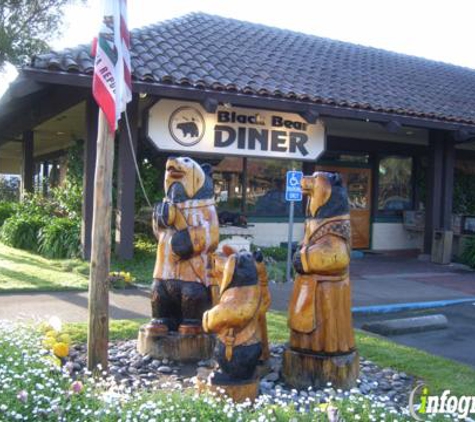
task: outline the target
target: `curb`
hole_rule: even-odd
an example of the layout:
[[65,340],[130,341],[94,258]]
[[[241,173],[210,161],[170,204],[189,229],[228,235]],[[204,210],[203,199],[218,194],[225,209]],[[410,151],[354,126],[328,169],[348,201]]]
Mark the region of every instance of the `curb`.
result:
[[424,309],[438,308],[453,305],[474,302],[475,304],[475,297],[468,298],[436,301],[418,302],[402,303],[394,304],[378,305],[355,307],[352,308],[352,314],[377,314],[394,313],[402,311]]

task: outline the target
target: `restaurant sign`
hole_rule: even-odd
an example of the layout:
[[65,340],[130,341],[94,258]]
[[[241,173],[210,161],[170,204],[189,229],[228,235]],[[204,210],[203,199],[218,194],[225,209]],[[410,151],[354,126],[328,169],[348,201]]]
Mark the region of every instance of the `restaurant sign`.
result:
[[210,114],[198,103],[163,99],[157,102],[149,111],[148,136],[159,149],[167,151],[222,155],[231,155],[304,160],[314,160],[325,150],[325,130],[322,122],[318,121],[314,124],[309,124],[298,114],[264,110],[218,106],[216,112]]

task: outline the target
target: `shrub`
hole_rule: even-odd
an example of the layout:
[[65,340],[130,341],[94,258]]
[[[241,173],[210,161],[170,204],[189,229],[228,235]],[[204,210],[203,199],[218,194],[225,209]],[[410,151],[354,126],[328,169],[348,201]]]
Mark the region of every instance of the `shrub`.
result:
[[79,256],[80,250],[80,237],[81,225],[79,219],[72,219],[61,217],[52,219],[49,224],[44,226],[39,233],[39,246],[38,251],[44,256],[48,258],[60,259],[61,258],[74,258]]
[[5,221],[2,227],[0,235],[1,240],[6,244],[12,247],[28,250],[35,252],[38,250],[38,236],[40,231],[46,224],[46,220],[38,215],[19,214],[15,214]]
[[81,218],[83,199],[84,198],[82,185],[66,180],[65,185],[61,187],[53,188],[52,193],[52,199],[54,200],[56,207],[56,211],[62,215],[72,218]]
[[287,257],[287,248],[283,247],[253,247],[253,249],[260,249],[265,257],[269,257],[277,261],[286,261]]
[[0,227],[2,226],[4,222],[14,214],[16,210],[15,207],[15,203],[11,202],[0,202]]
[[475,237],[467,238],[463,252],[461,256],[462,262],[469,266],[473,268],[475,268]]

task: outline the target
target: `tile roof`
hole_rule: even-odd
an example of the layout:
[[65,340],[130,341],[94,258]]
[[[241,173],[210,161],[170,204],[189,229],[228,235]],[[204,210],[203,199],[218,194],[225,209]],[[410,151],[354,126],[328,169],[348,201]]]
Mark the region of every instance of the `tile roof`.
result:
[[[131,34],[132,46],[131,54],[134,80],[150,83],[164,83],[182,86],[283,98],[354,108],[465,123],[475,123],[475,70],[382,50],[227,18],[200,13],[193,14],[133,30]],[[40,55],[33,58],[30,68],[92,75],[93,67],[89,44],[74,48]]]

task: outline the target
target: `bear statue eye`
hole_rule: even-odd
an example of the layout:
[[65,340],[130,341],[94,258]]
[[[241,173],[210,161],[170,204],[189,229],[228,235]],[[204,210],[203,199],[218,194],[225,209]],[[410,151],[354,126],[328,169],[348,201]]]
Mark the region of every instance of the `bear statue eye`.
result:
[[184,160],[184,162],[188,163],[190,160],[189,158],[185,157]]

